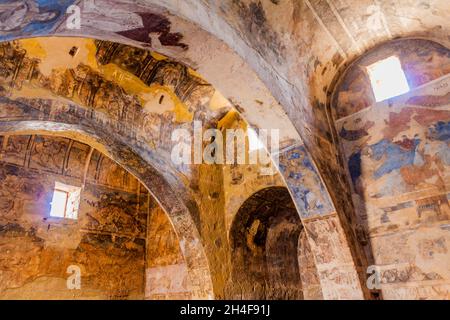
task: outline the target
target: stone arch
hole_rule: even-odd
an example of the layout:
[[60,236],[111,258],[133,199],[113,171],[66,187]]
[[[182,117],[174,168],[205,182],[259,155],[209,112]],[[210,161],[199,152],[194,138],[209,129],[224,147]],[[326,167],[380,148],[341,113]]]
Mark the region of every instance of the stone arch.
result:
[[[334,121],[349,116],[366,108],[376,103],[365,68],[369,65],[390,56],[398,56],[411,90],[415,89],[448,74],[450,70],[449,62],[450,56],[450,49],[441,42],[433,40],[429,38],[417,37],[406,37],[397,39],[385,41],[372,47],[356,57],[339,69],[329,86],[327,105],[330,109]],[[346,100],[351,104],[350,109],[344,110],[345,106],[344,93],[353,93],[358,95]],[[356,82],[359,80],[360,92],[356,88]]]
[[300,233],[303,228],[288,191],[283,187],[269,187],[256,192],[243,203],[235,217],[230,232],[232,271],[232,284],[228,289],[231,298],[258,299],[303,299],[300,273],[297,258],[297,247]]
[[208,263],[197,228],[187,207],[170,185],[150,163],[129,147],[106,132],[91,127],[82,122],[74,123],[65,119],[54,120],[47,119],[42,121],[42,117],[31,113],[22,120],[0,121],[0,134],[22,134],[43,133],[49,135],[54,134],[69,137],[75,137],[80,141],[91,145],[107,155],[132,174],[147,188],[166,213],[178,237],[181,250],[187,265],[191,291],[193,299],[210,299],[214,297]]
[[[348,281],[355,283],[353,293],[344,294],[341,290],[330,292],[329,297],[363,297],[360,288],[365,274],[360,271],[359,265],[364,259],[356,249],[357,245],[347,221],[351,214],[342,213],[345,203],[335,208],[334,203],[340,199],[339,192],[329,192],[336,172],[333,149],[329,144],[329,125],[323,113],[311,112],[307,95],[302,93],[308,89],[305,79],[291,79],[290,75],[285,75],[285,69],[271,66],[269,58],[279,63],[284,52],[273,52],[266,56],[265,34],[269,35],[269,44],[275,40],[275,46],[282,45],[276,34],[265,21],[263,26],[258,26],[252,14],[260,14],[266,20],[264,8],[244,5],[230,8],[229,13],[235,13],[237,9],[241,19],[249,19],[250,23],[241,21],[235,24],[225,16],[220,16],[217,2],[211,9],[195,2],[190,3],[199,10],[192,12],[190,5],[178,8],[170,1],[154,3],[150,1],[144,6],[125,4],[118,0],[114,4],[114,8],[125,15],[138,15],[139,22],[130,23],[133,19],[114,21],[114,28],[105,28],[102,21],[111,26],[111,18],[108,13],[101,10],[87,12],[91,21],[96,21],[96,26],[84,24],[80,30],[70,30],[65,27],[64,16],[59,17],[60,25],[30,31],[21,37],[41,35],[84,36],[116,41],[140,47],[151,48],[194,68],[223,93],[236,107],[253,127],[269,129],[273,128],[280,129],[282,152],[273,154],[274,159],[279,156],[285,160],[279,168],[294,199],[300,215],[304,218],[312,219],[325,216],[335,220],[329,224],[339,223],[341,234],[334,237],[345,252],[333,253],[333,257],[336,261],[345,256],[344,261],[336,262],[346,275]],[[248,29],[263,27],[263,32],[258,31],[259,44],[242,37],[243,33],[237,30],[242,27]],[[156,19],[169,28],[162,30],[154,30],[148,24],[149,18]],[[318,246],[315,255],[319,261],[320,256],[327,255],[325,247]],[[7,32],[2,39],[17,39],[18,35],[14,32]],[[306,70],[295,61],[297,74],[309,74]],[[336,279],[331,279],[329,270],[323,272],[323,281],[332,282]],[[219,23],[214,23],[206,18],[211,14]],[[299,179],[300,172],[307,172],[305,179]],[[296,160],[300,153],[303,161]],[[230,35],[224,38],[223,30]],[[284,109],[279,105],[278,100],[283,104]],[[303,167],[302,163],[307,163],[308,167]],[[347,267],[352,264],[359,267]],[[327,160],[317,162],[322,158]]]
[[[9,55],[9,67],[14,66],[18,68],[23,65],[26,69],[21,72],[14,72],[15,76],[20,74],[17,82],[6,79],[2,92],[2,103],[6,107],[5,112],[13,112],[9,115],[21,117],[21,111],[17,112],[17,107],[22,108],[32,115],[39,115],[40,119],[65,119],[71,123],[84,123],[95,131],[97,127],[108,132],[113,132],[116,139],[127,145],[131,145],[146,160],[152,163],[164,176],[171,185],[178,190],[185,189],[179,194],[189,208],[195,222],[197,217],[196,203],[192,199],[187,186],[182,184],[176,168],[162,156],[167,154],[167,149],[149,150],[148,145],[142,143],[141,137],[148,139],[147,132],[143,130],[140,114],[142,109],[137,108],[137,104],[131,104],[131,110],[124,113],[119,112],[115,103],[95,105],[89,95],[82,101],[85,105],[79,106],[72,101],[68,103],[65,95],[58,92],[52,92],[58,99],[47,99],[47,95],[29,98],[26,94],[11,99],[12,92],[16,87],[20,87],[29,80],[36,79],[33,59],[28,59],[24,65]],[[348,267],[351,257],[348,249],[353,247],[337,232],[343,232],[343,228],[338,229],[330,226],[340,222],[336,218],[336,212],[325,185],[315,165],[306,148],[298,137],[297,133],[288,129],[289,133],[295,133],[296,138],[285,140],[287,136],[282,136],[280,142],[283,149],[273,155],[279,162],[279,168],[293,197],[297,209],[302,220],[311,219],[311,228],[323,227],[317,225],[315,217],[326,216],[334,220],[327,225],[328,232],[337,233],[331,238],[340,243],[334,248],[344,248],[344,253],[332,253],[336,259],[345,257],[342,266],[347,274],[348,281],[357,282],[356,270]],[[104,81],[95,74],[89,74],[90,80],[82,83],[87,86],[85,93],[91,90],[98,91],[98,86],[111,85],[110,81]],[[323,256],[330,255],[327,251],[329,246],[317,242],[314,251],[314,258],[318,261]],[[286,118],[274,117],[282,122],[271,121],[269,128],[273,127],[290,128],[290,122],[285,122]],[[361,293],[356,288],[360,287],[358,282],[349,291],[348,296],[360,297]],[[335,281],[335,278],[323,280],[323,276],[330,278],[330,271],[321,273],[321,281]],[[343,291],[339,290],[328,295],[334,298],[339,296]],[[214,118],[215,113],[208,113],[199,116],[208,118]],[[124,117],[134,117],[132,121],[122,121]],[[124,98],[120,92],[116,98]],[[268,128],[262,123],[262,128]],[[256,109],[254,114],[259,115]],[[42,83],[37,83],[38,88]],[[82,81],[75,78],[74,81]],[[109,109],[110,105],[115,108]],[[151,144],[151,140],[146,142]],[[265,120],[274,120],[270,118]]]
[[[251,124],[257,127],[287,127],[282,136],[288,151],[303,147],[311,162],[317,164],[319,181],[323,178],[325,187],[315,182],[315,188],[324,189],[333,203],[324,210],[312,210],[314,203],[304,206],[305,200],[315,196],[309,187],[303,190],[295,178],[298,172],[282,172],[301,214],[310,218],[326,216],[330,218],[324,225],[333,226],[337,224],[342,233],[334,237],[344,239],[340,246],[346,249],[331,254],[342,272],[342,277],[358,286],[365,282],[364,270],[368,262],[359,245],[355,213],[344,172],[345,166],[339,155],[338,139],[326,106],[328,88],[338,69],[366,49],[383,41],[402,36],[424,36],[448,43],[448,20],[446,15],[447,0],[440,0],[424,6],[407,2],[378,1],[358,4],[348,11],[348,3],[322,5],[313,1],[276,2],[272,1],[207,1],[189,0],[182,2],[169,0],[161,1],[148,0],[142,5],[116,0],[96,0],[93,6],[83,7],[88,21],[78,30],[66,29],[64,12],[50,23],[43,22],[32,28],[25,28],[33,22],[33,12],[28,12],[8,25],[13,27],[1,33],[1,40],[15,39],[20,36],[53,35],[71,35],[99,37],[152,48],[195,68],[238,106]],[[361,297],[360,292],[348,295],[342,290],[331,290],[326,297]],[[268,122],[260,108],[260,102],[277,116],[277,121]],[[327,254],[318,246],[317,261]],[[354,276],[356,268],[360,270],[358,283]],[[241,71],[249,76],[235,77]],[[149,21],[158,21],[156,29]],[[78,1],[78,5],[83,6],[88,1]],[[323,275],[330,274],[332,270],[324,270]],[[349,271],[348,264],[355,264]],[[333,283],[333,279],[321,279]],[[28,34],[19,33],[25,29]],[[281,101],[282,109],[276,101]],[[437,14],[429,14],[430,10]]]

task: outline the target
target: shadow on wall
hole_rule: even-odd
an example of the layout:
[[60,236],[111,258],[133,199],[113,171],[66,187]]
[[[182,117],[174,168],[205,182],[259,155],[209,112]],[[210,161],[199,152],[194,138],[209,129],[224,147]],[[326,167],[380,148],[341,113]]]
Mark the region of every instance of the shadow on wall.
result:
[[[321,299],[321,294],[314,262],[310,263],[312,257],[308,254],[310,250],[307,241],[301,241],[300,236],[304,232],[297,212],[287,189],[283,187],[270,187],[257,192],[247,199],[238,211],[230,231],[232,270],[232,282],[228,285],[226,294],[228,299],[291,299],[296,300],[305,299]],[[309,289],[315,286],[319,286],[314,298],[310,296],[314,291]],[[316,274],[311,277],[311,264]],[[300,243],[305,248],[297,248]],[[303,293],[307,291],[307,296]]]

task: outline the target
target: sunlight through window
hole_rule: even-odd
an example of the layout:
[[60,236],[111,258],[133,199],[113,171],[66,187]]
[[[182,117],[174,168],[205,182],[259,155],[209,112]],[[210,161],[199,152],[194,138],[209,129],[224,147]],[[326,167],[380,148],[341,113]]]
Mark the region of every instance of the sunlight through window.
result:
[[59,217],[64,218],[65,216],[67,200],[68,200],[68,193],[64,191],[58,190],[54,190],[53,197],[51,205],[51,210],[50,215],[54,217]]
[[50,216],[53,217],[73,219],[77,219],[78,210],[81,192],[81,188],[74,186],[66,185],[59,182],[55,182],[55,187],[51,204]]
[[390,57],[379,61],[367,67],[367,69],[370,79],[373,91],[377,102],[385,100],[409,92],[409,86],[399,59],[395,56]]

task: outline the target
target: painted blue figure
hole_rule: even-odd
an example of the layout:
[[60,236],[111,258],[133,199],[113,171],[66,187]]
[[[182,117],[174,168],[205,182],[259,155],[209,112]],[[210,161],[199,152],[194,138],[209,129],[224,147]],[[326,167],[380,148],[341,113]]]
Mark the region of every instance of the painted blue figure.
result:
[[27,36],[44,35],[53,29],[56,25],[58,21],[64,17],[67,9],[76,0],[61,0],[57,1],[47,0],[0,0],[0,40],[8,40],[20,36]]
[[417,147],[420,143],[420,139],[416,137],[412,139],[404,138],[403,141],[392,142],[386,139],[384,139],[375,144],[370,146],[372,153],[371,158],[374,160],[381,160],[385,155],[385,159],[382,165],[375,170],[373,177],[377,179],[395,170],[398,170],[404,166],[413,165]]
[[[280,168],[286,178],[287,175],[287,182],[293,194],[294,199],[298,206],[302,217],[310,217],[325,214],[333,211],[334,209],[327,192],[304,146],[298,146],[288,151],[286,158],[281,157],[281,162],[286,161],[292,164],[288,165],[280,163]],[[311,189],[311,182],[313,182],[315,187]],[[291,168],[292,171],[286,172],[287,168]]]

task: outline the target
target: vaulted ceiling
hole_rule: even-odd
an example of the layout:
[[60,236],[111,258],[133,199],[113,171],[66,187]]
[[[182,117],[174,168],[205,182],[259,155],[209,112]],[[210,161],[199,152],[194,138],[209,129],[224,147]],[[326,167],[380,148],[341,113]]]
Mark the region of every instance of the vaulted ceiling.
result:
[[[358,268],[371,259],[358,244],[353,202],[334,122],[331,97],[336,85],[350,64],[363,54],[390,40],[402,37],[426,38],[449,48],[450,10],[447,0],[421,1],[365,0],[361,1],[339,0],[240,0],[218,1],[129,0],[61,1],[49,4],[45,1],[15,0],[0,4],[0,40],[8,41],[39,36],[67,36],[83,38],[59,38],[6,42],[1,45],[2,102],[8,106],[3,116],[11,121],[3,124],[3,131],[11,130],[13,120],[51,120],[59,124],[39,123],[39,130],[67,130],[88,132],[90,136],[149,187],[157,196],[174,221],[179,221],[178,230],[193,230],[185,234],[188,256],[195,246],[195,202],[189,194],[189,178],[192,168],[176,168],[168,161],[170,133],[174,127],[199,119],[213,125],[228,112],[235,109],[251,127],[280,130],[281,152],[271,155],[279,158],[279,168],[303,221],[323,217],[335,219],[330,225],[316,228],[329,228],[338,239],[341,231],[350,244],[341,252],[333,252],[335,265],[342,267],[350,282],[355,283],[365,275],[344,267],[350,259]],[[197,274],[206,268],[206,262],[193,259],[191,264]],[[19,130],[31,130],[36,124],[20,123]],[[80,26],[71,20],[79,8]],[[139,167],[142,163],[152,164],[149,173]],[[324,262],[322,270],[326,274],[331,267]],[[210,290],[207,283],[199,292]],[[189,212],[182,220],[180,212]],[[333,292],[329,296],[346,294]]]

